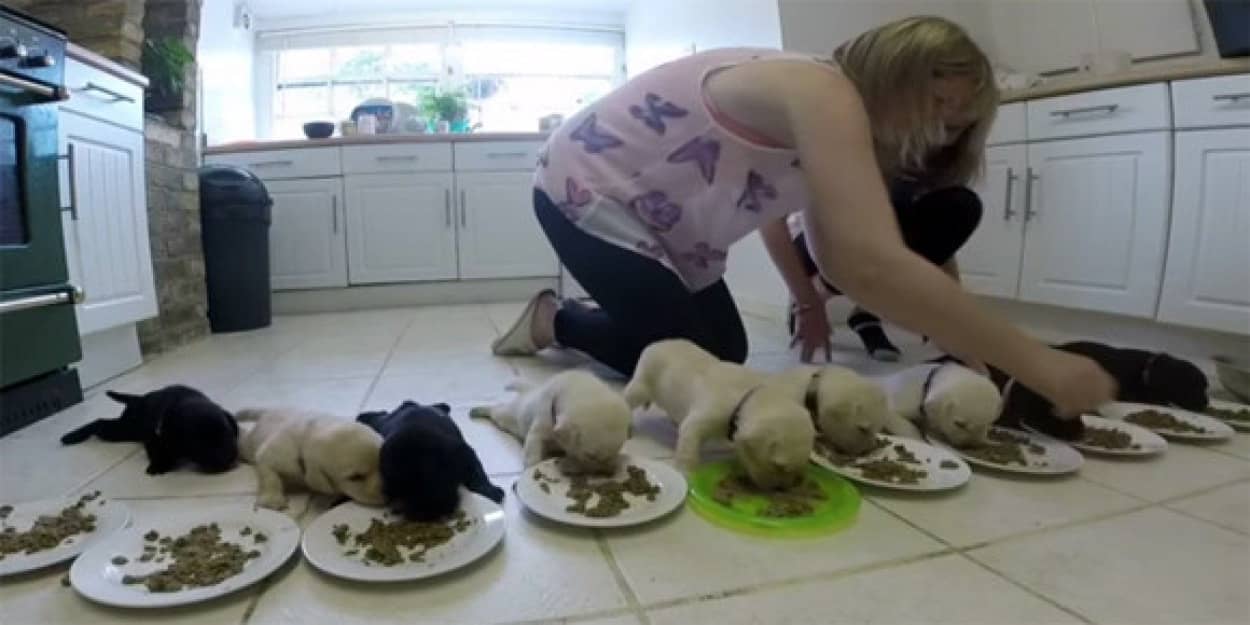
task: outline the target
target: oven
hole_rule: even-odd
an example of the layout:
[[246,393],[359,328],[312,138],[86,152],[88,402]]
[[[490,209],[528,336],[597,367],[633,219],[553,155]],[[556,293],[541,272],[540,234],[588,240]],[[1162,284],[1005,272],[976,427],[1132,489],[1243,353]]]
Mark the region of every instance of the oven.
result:
[[82,358],[73,305],[82,297],[69,283],[62,229],[58,177],[58,103],[66,98],[63,80],[66,41],[63,33],[0,5],[0,436],[81,400],[81,389],[71,364]]

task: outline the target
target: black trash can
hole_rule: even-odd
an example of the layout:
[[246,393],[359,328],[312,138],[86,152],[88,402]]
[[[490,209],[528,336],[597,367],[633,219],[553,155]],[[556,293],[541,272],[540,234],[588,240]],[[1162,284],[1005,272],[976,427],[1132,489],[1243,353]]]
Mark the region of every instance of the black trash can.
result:
[[205,256],[209,320],[212,331],[216,333],[252,330],[271,325],[271,302],[269,246],[272,200],[262,181],[249,171],[231,166],[206,166],[199,171],[203,249]]

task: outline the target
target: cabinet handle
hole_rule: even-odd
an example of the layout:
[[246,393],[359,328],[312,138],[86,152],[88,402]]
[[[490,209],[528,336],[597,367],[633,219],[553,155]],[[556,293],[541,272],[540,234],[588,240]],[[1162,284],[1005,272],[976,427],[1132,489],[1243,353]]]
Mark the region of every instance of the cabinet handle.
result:
[[420,159],[417,155],[397,156],[381,156],[375,157],[375,160],[379,162],[414,162]]
[[487,154],[487,158],[495,159],[498,158],[523,158],[527,156],[527,152],[492,152]]
[[337,196],[332,196],[332,224],[333,232],[337,234],[339,231],[339,226],[337,212]]
[[75,179],[75,146],[72,142],[67,145],[67,154],[58,156],[59,160],[64,159],[67,164],[67,173],[69,196],[69,205],[60,209],[64,212],[69,211],[72,221],[79,221],[76,184]]
[[87,82],[84,87],[75,90],[81,93],[98,92],[112,98],[112,103],[122,102],[129,103],[134,103],[136,100],[132,97],[102,86],[96,84],[92,82]]
[[1234,103],[1244,99],[1250,99],[1250,92],[1242,92],[1238,93],[1230,93],[1213,95],[1212,98],[1215,101],[1228,101]]
[[1107,114],[1111,114],[1115,112],[1119,109],[1119,104],[1110,104],[1080,108],[1060,110],[1050,112],[1051,117],[1062,117],[1066,118],[1072,115],[1087,113],[1104,112]]
[[450,229],[453,225],[452,220],[451,197],[451,189],[445,189],[445,228]]
[[1004,220],[1009,221],[1017,214],[1012,209],[1014,184],[1019,177],[1010,166],[1007,170],[1006,181],[1006,187],[1004,209]]
[[286,166],[290,166],[294,165],[294,161],[290,160],[275,160],[273,161],[262,161],[250,164],[254,167]]
[[1041,180],[1041,176],[1035,173],[1032,167],[1028,167],[1026,177],[1026,200],[1024,218],[1026,224],[1039,214],[1033,208],[1033,191],[1034,183]]
[[461,190],[460,193],[460,207],[459,205],[461,228],[467,228],[467,223],[466,194],[465,190]]

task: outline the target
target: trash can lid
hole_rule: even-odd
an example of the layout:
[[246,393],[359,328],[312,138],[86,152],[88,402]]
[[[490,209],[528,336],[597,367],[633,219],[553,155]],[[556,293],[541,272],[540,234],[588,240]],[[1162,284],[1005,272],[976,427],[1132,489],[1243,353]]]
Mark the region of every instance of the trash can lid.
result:
[[208,165],[199,169],[199,180],[202,211],[210,211],[215,207],[222,207],[230,205],[247,205],[267,208],[272,205],[272,200],[263,182],[252,172],[238,167],[221,165]]

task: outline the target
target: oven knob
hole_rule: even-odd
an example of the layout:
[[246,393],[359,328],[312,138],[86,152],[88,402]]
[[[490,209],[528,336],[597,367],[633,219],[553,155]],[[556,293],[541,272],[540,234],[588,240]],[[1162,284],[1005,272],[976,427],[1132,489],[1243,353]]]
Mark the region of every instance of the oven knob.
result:
[[19,62],[21,66],[27,68],[46,68],[56,66],[56,59],[47,53],[43,54],[28,56]]
[[0,41],[0,59],[21,59],[27,56],[27,48],[22,44],[12,39],[4,39]]

